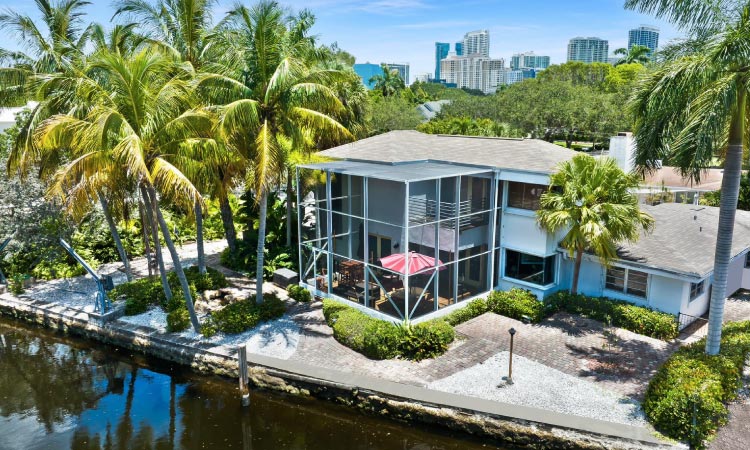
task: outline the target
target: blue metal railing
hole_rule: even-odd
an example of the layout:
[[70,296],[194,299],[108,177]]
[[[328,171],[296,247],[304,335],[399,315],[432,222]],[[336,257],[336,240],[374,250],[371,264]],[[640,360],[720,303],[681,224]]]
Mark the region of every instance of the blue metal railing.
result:
[[87,272],[91,275],[97,285],[97,292],[95,306],[95,311],[104,314],[108,312],[111,307],[110,301],[106,293],[107,289],[112,289],[111,278],[99,276],[87,262],[81,257],[74,250],[64,239],[60,238],[60,243],[63,247],[78,263],[82,265]]

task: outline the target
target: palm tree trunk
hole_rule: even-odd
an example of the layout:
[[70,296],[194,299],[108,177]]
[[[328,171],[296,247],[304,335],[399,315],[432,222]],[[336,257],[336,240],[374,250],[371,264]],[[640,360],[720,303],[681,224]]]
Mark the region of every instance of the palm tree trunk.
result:
[[97,193],[103,210],[104,216],[109,228],[119,255],[124,265],[127,281],[132,281],[132,273],[127,254],[124,249],[120,236],[108,207],[108,203],[105,197],[101,193]]
[[256,274],[256,303],[261,304],[263,301],[263,292],[264,257],[266,228],[267,210],[268,192],[264,186],[260,195],[259,214],[258,242],[257,249]]
[[739,194],[744,140],[745,104],[745,87],[741,85],[738,89],[738,96],[729,131],[729,143],[726,156],[721,190],[719,220],[714,264],[713,285],[710,305],[708,335],[706,342],[706,353],[710,355],[718,355],[720,347],[729,266],[732,255],[732,242],[736,211]]
[[148,190],[151,197],[151,201],[156,213],[158,222],[167,247],[170,253],[173,263],[173,269],[177,276],[185,299],[191,322],[196,333],[200,333],[201,327],[196,314],[189,284],[181,264],[180,259],[173,241],[172,241],[168,225],[164,219],[159,206],[155,190],[151,185]]
[[292,182],[291,169],[287,169],[286,192],[286,247],[291,247],[292,243],[292,210],[293,212],[292,203],[292,189],[293,187]]
[[223,193],[219,197],[220,212],[225,233],[227,244],[231,254],[236,254],[237,247],[236,242],[236,232],[233,219],[233,215],[227,194]]
[[583,254],[583,248],[577,248],[576,251],[576,257],[574,266],[573,281],[572,280],[571,294],[576,295],[578,292],[578,286]]
[[196,232],[197,234],[196,239],[198,266],[200,274],[206,274],[206,264],[204,248],[203,227],[202,209],[200,200],[196,198],[194,211],[196,219]]
[[160,274],[162,286],[167,300],[171,300],[173,296],[168,280],[159,238],[154,210],[154,206],[149,198],[149,194],[145,188],[141,186],[141,192],[146,211],[146,222],[150,228],[154,245],[154,250]]
[[149,277],[153,276],[151,261],[152,254],[149,236],[149,226],[146,221],[146,216],[144,213],[144,209],[143,205],[139,200],[138,204],[139,212],[141,223],[141,227],[143,236],[144,248],[146,255],[148,270]]

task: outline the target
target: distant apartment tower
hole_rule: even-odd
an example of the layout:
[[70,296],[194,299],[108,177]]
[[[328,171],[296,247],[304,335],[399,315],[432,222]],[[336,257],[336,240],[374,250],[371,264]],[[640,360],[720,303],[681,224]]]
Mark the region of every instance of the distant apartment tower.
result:
[[[364,85],[369,89],[373,89],[375,84],[376,83],[370,81],[374,76],[383,74],[381,65],[367,62],[362,64],[354,64],[353,69],[362,79]],[[409,84],[409,63],[381,63],[387,65],[390,70],[397,70],[400,76],[404,81],[405,84]]]
[[650,50],[650,55],[658,49],[659,35],[659,29],[651,26],[642,25],[637,28],[629,30],[628,49],[632,48],[634,45],[638,45],[648,47]]
[[463,56],[463,42],[456,42],[454,45],[455,52],[457,56]]
[[462,56],[466,56],[477,55],[485,57],[489,57],[489,30],[477,30],[465,34],[462,47]]
[[459,56],[451,54],[446,58],[441,61],[441,75],[445,80],[446,84],[455,85],[459,88],[476,89],[488,94],[496,92],[498,86],[502,85],[504,81],[505,63],[504,59],[494,59],[475,54],[471,55]]
[[510,69],[505,71],[504,76],[504,84],[509,85],[517,83],[523,81],[524,77],[524,70],[512,70]]
[[441,75],[440,65],[441,61],[447,57],[449,53],[450,49],[450,43],[435,42],[435,64],[434,79],[439,82],[443,78]]
[[568,42],[567,62],[576,61],[588,63],[597,62],[608,62],[608,57],[609,45],[607,40],[604,40],[597,37],[575,37]]
[[410,67],[409,63],[386,63],[391,70],[397,70],[400,76],[404,82],[407,87],[410,83],[410,75],[409,71]]
[[548,68],[550,64],[550,57],[548,56],[535,55],[534,52],[526,52],[512,55],[511,60],[510,67],[512,70],[529,69],[533,69],[542,70]]

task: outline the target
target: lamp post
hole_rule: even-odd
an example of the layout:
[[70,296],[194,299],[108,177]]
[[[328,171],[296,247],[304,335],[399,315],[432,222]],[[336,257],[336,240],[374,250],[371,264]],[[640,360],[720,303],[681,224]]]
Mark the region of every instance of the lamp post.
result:
[[508,331],[510,335],[510,340],[509,363],[509,368],[507,380],[506,379],[507,384],[513,384],[512,373],[513,352],[514,336],[516,331],[513,327]]

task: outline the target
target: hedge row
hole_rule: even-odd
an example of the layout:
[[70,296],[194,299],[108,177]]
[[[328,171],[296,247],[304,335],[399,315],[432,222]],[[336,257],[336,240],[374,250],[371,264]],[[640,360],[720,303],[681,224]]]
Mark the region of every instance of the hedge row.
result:
[[449,345],[455,338],[453,327],[443,320],[433,320],[414,325],[397,325],[391,322],[373,318],[356,309],[332,300],[323,300],[323,313],[328,324],[333,330],[334,338],[344,345],[372,359],[388,359],[398,357],[417,361],[438,356],[447,351]]
[[625,301],[602,297],[590,297],[582,295],[575,295],[565,292],[558,292],[545,299],[545,310],[548,315],[559,311],[563,311],[584,316],[641,334],[655,338],[668,340],[676,338],[679,334],[678,325],[673,315],[648,308],[634,305]]
[[659,370],[649,384],[643,404],[643,408],[648,418],[658,430],[670,437],[689,442],[693,448],[703,448],[705,441],[713,435],[720,426],[726,424],[728,411],[726,403],[736,398],[741,384],[741,376],[745,361],[750,351],[750,321],[725,324],[723,331],[720,355],[709,356],[704,353],[705,339],[684,347],[675,352]]
[[518,320],[527,320],[531,322],[538,323],[548,315],[545,308],[545,304],[539,301],[535,295],[529,291],[515,288],[508,291],[494,291],[490,293],[486,299],[482,299],[474,300],[464,307],[453,312],[446,316],[445,320],[453,326],[457,325],[487,312],[491,312]]

